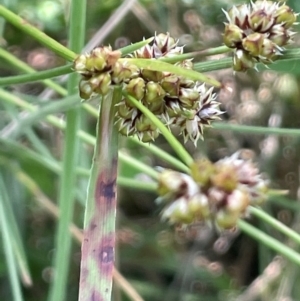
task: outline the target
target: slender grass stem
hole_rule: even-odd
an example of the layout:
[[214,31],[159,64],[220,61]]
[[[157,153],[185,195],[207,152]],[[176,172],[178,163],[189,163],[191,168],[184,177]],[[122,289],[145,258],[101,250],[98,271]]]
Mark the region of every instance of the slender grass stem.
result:
[[8,273],[12,290],[13,300],[20,301],[24,300],[22,294],[21,286],[18,277],[16,258],[13,251],[12,240],[9,229],[9,225],[3,204],[4,204],[4,198],[8,198],[4,183],[2,178],[2,174],[0,174],[0,192],[1,190],[0,197],[0,223],[3,240],[4,253],[8,267]]
[[299,265],[300,265],[300,254],[295,251],[285,244],[268,235],[262,231],[256,228],[245,221],[241,219],[238,222],[238,226],[243,232],[247,234],[253,238],[257,241],[265,245],[279,254],[283,255],[285,257],[291,261]]
[[190,155],[182,145],[166,127],[149,109],[144,106],[137,100],[133,97],[127,94],[125,94],[126,98],[148,118],[154,123],[168,142],[173,149],[186,165],[189,166],[193,161],[192,157]]
[[139,59],[133,58],[126,58],[122,59],[121,57],[120,61],[127,61],[141,68],[145,68],[151,70],[165,72],[170,72],[177,75],[182,76],[186,78],[204,82],[215,87],[221,88],[222,84],[218,81],[205,75],[194,70],[181,68],[181,67],[173,65],[169,63],[164,62],[160,60]]
[[146,149],[150,152],[152,153],[162,160],[163,160],[168,163],[175,168],[182,171],[186,173],[190,173],[190,168],[188,167],[184,164],[178,159],[171,155],[165,151],[158,147],[153,144],[144,143],[140,141],[137,137],[129,137],[130,140]]
[[132,157],[127,154],[123,151],[119,151],[119,158],[125,163],[130,164],[130,166],[139,170],[145,173],[157,181],[159,174],[156,170],[151,167],[146,165],[142,162],[138,160],[132,160]]
[[[0,5],[0,15],[10,23],[33,38],[38,41],[49,49],[53,51],[58,55],[63,58],[69,61],[73,61],[76,57],[76,53],[75,53],[69,49],[48,36],[44,33],[32,25],[28,22],[4,7],[3,5]],[[77,15],[77,17],[81,15]]]
[[245,133],[249,133],[259,135],[269,135],[269,134],[289,136],[296,136],[294,137],[300,136],[300,132],[299,129],[279,128],[268,127],[254,126],[250,126],[237,124],[233,124],[222,122],[214,122],[213,124],[213,128],[219,130],[223,131],[224,130],[229,130],[235,132]]
[[[49,301],[62,301],[66,299],[69,267],[71,255],[71,237],[69,234],[69,226],[72,220],[74,206],[75,190],[76,169],[79,153],[79,140],[77,135],[80,125],[80,107],[73,108],[67,112],[66,117],[65,143],[63,157],[63,167],[61,176],[61,180],[59,192],[59,208],[62,213],[58,221],[58,227],[56,241],[56,251],[54,259],[54,263],[55,273],[54,280],[50,288]],[[69,37],[69,48],[76,52],[80,52],[84,44],[86,11],[86,0],[71,0],[70,14]],[[67,88],[69,96],[77,92],[78,75],[74,73],[69,76]]]
[[248,209],[250,214],[258,218],[265,223],[269,224],[270,225],[277,230],[284,234],[289,238],[299,244],[300,244],[300,235],[295,231],[290,228],[274,218],[267,213],[260,209],[253,207],[249,207]]
[[[19,75],[0,78],[0,86],[6,86],[14,84],[20,84],[29,82],[42,81],[46,79],[55,77],[71,73],[73,72],[72,68],[72,64],[69,64],[64,66],[51,69],[28,74]],[[56,90],[57,90],[57,88],[53,86],[50,81],[50,86]]]

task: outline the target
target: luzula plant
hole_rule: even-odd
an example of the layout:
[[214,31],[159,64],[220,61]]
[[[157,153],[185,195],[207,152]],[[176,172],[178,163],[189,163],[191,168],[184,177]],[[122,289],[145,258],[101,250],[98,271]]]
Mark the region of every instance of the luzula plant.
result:
[[[141,144],[152,142],[162,133],[183,162],[173,159],[182,170],[162,169],[158,172],[151,168],[151,175],[156,182],[157,202],[164,206],[161,213],[162,220],[174,225],[186,225],[204,223],[214,226],[220,231],[231,229],[237,226],[253,234],[241,220],[253,213],[253,206],[260,206],[268,198],[268,182],[253,162],[247,151],[240,150],[230,156],[213,162],[206,158],[193,160],[189,154],[181,144],[171,133],[172,127],[178,127],[185,143],[191,141],[196,147],[199,139],[204,139],[204,128],[211,126],[213,121],[220,119],[223,113],[209,80],[194,70],[193,54],[184,54],[184,47],[167,32],[154,35],[151,46],[147,41],[123,55],[122,50],[114,50],[109,46],[98,47],[85,54],[76,54],[49,38],[48,42],[40,32],[24,23],[22,19],[7,12],[3,13],[0,5],[0,12],[15,25],[34,36],[59,54],[73,62],[72,71],[79,73],[81,77],[78,84],[80,99],[87,100],[96,97],[100,98],[101,106],[98,122],[96,141],[74,128],[69,137],[70,142],[77,133],[86,142],[95,144],[94,158],[89,184],[83,236],[79,301],[111,301],[112,275],[118,271],[113,269],[115,240],[116,189],[118,150],[116,130],[124,136],[137,136]],[[251,68],[255,68],[258,63],[270,64],[285,52],[284,46],[290,44],[294,33],[291,29],[296,22],[297,15],[287,5],[269,1],[257,1],[236,6],[224,12],[227,19],[223,39],[226,47],[222,48],[223,53],[233,50],[233,62],[232,67],[234,71],[245,71]],[[276,243],[269,237],[263,237],[261,232],[255,232],[258,240],[263,241],[278,252],[285,255],[295,262],[300,263],[300,257],[282,244]],[[59,128],[63,128],[54,115],[47,119]],[[159,68],[152,62],[172,62],[165,65],[166,69]],[[68,178],[68,167],[73,166],[71,160],[65,170],[65,178]],[[51,301],[61,301],[64,297],[56,299],[53,293]],[[34,112],[36,107],[26,106]],[[218,82],[218,87],[227,89]],[[85,104],[85,108],[94,109]],[[288,232],[291,237],[296,234]]]
[[[88,99],[96,94],[106,95],[111,85],[121,85],[123,90],[138,100],[160,119],[166,126],[179,125],[185,141],[191,140],[196,144],[199,138],[203,138],[203,128],[210,125],[211,120],[219,119],[221,112],[216,97],[211,88],[207,88],[204,83],[192,80],[167,72],[155,71],[137,67],[126,60],[118,61],[120,53],[112,51],[110,47],[95,48],[90,54],[79,56],[74,63],[74,69],[83,75],[79,85],[80,94],[83,99]],[[127,136],[136,135],[144,142],[154,141],[160,133],[157,127],[143,114],[123,97],[122,101],[117,104],[117,117],[116,122],[121,134]],[[183,53],[183,47],[177,46],[178,42],[168,34],[161,34],[155,36],[152,46],[147,45],[132,53],[129,57],[148,59],[157,59],[179,55]],[[177,62],[175,65],[187,69],[193,69],[192,59]]]

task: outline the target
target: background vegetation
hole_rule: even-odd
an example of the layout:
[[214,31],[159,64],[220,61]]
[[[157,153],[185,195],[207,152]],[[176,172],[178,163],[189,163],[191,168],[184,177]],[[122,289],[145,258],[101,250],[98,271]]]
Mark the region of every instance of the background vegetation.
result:
[[[298,266],[279,257],[271,250],[238,230],[219,234],[209,227],[195,226],[183,231],[175,229],[160,221],[160,209],[154,201],[157,195],[147,189],[148,177],[127,159],[127,154],[151,166],[170,166],[166,162],[131,140],[121,138],[120,144],[122,156],[119,168],[120,181],[118,197],[117,266],[123,275],[145,300],[159,301],[232,300],[298,300],[300,296],[298,283],[300,275]],[[78,96],[70,97],[60,106],[64,91],[44,81],[36,83],[12,85],[0,88],[0,183],[2,211],[1,220],[7,222],[8,233],[13,234],[12,247],[23,266],[21,272],[23,301],[47,300],[53,273],[53,258],[56,251],[55,236],[58,217],[57,206],[64,136],[62,130],[65,111],[80,104]],[[212,72],[212,76],[233,88],[233,94],[222,89],[218,98],[226,112],[223,116],[224,120],[205,132],[205,140],[198,143],[197,149],[191,142],[186,145],[193,158],[205,153],[213,162],[242,148],[248,148],[254,151],[260,168],[268,174],[272,188],[288,191],[284,196],[271,196],[263,209],[289,227],[299,231],[299,207],[298,192],[299,186],[300,64],[295,60],[275,64],[259,73],[253,70],[246,73],[233,74],[231,68]],[[109,44],[116,48],[153,36],[154,32],[169,32],[185,46],[186,51],[199,50],[222,45],[222,31],[225,18],[221,8],[227,8],[242,1],[171,0],[163,1],[95,1],[89,0],[87,11],[86,38],[87,48]],[[16,58],[37,70],[45,70],[64,65],[65,61],[5,21],[0,18],[0,71],[1,77],[19,74],[26,71]],[[21,16],[64,45],[68,41],[69,1],[2,0],[2,4]],[[73,223],[82,228],[87,184],[93,149],[92,144],[80,143],[80,163],[77,169],[77,185],[72,188],[76,195]],[[74,240],[71,255],[63,259],[70,264],[66,300],[76,300],[78,293],[80,254],[80,245]],[[10,264],[0,259],[0,300],[15,300],[11,292],[9,274]],[[259,229],[296,250],[298,246],[260,219],[250,217],[249,221]],[[81,113],[81,130],[95,136],[96,118],[83,109]],[[1,222],[1,231],[3,238],[0,249],[0,258],[4,258],[4,252],[10,253],[5,236],[6,231]],[[114,290],[114,300],[131,300],[116,284]],[[171,154],[174,153],[162,137],[155,145]],[[26,119],[29,105],[39,105],[40,110]],[[296,0],[291,0],[287,3],[296,11],[300,11],[300,3]],[[142,180],[146,183],[143,187],[123,179],[127,178]],[[56,125],[45,117],[50,113],[57,117]],[[295,35],[295,47],[300,47],[299,35]],[[66,86],[62,79],[56,79],[61,88]],[[90,102],[96,108],[97,102]]]

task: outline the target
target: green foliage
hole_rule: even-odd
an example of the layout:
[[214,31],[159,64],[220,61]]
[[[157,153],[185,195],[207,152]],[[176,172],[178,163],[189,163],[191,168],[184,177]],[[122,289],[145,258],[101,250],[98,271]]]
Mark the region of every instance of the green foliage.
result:
[[[132,8],[130,1],[89,1],[87,15],[85,1],[2,1],[0,8],[0,74],[0,237],[0,300],[32,301],[39,300],[78,300],[79,282],[81,229],[84,222],[87,180],[90,176],[90,199],[94,198],[93,183],[97,170],[91,174],[93,148],[106,154],[95,159],[113,157],[117,149],[115,132],[107,144],[108,150],[95,135],[99,101],[106,101],[98,98],[82,103],[78,96],[78,78],[69,64],[83,48],[84,40],[88,41],[98,29],[97,45],[112,45],[112,49],[120,49],[123,57],[152,41],[143,39],[162,29],[179,39],[180,46],[186,44],[184,54],[159,60],[129,59],[139,67],[173,73],[179,76],[197,79],[221,87],[218,100],[224,113],[222,122],[215,123],[204,134],[204,141],[197,144],[188,143],[184,146],[180,132],[172,132],[157,119],[153,113],[133,97],[127,96],[128,103],[137,108],[155,124],[162,134],[154,143],[143,144],[136,137],[120,138],[119,147],[118,202],[116,232],[117,246],[115,266],[123,275],[114,274],[113,300],[157,301],[230,300],[276,300],[282,298],[299,299],[299,240],[298,167],[300,162],[299,123],[299,42],[296,34],[294,44],[267,67],[259,63],[256,71],[233,75],[231,51],[222,45],[222,24],[225,20],[220,8],[227,8],[240,1],[137,1]],[[260,209],[249,207],[247,220],[239,220],[237,229],[220,233],[207,224],[196,224],[183,228],[172,227],[161,221],[160,205],[155,202],[160,166],[190,174],[190,165],[194,159],[204,156],[215,162],[245,146],[256,153],[259,168],[267,173],[272,188],[267,203]],[[177,60],[184,60],[194,58],[194,71],[172,65]],[[102,215],[106,229],[114,229],[115,217]],[[287,5],[300,12],[299,0],[290,0]],[[102,27],[111,15],[116,25],[107,24],[108,35]],[[88,208],[88,215],[94,215],[94,206]],[[109,132],[99,129],[99,134],[105,136]],[[262,285],[255,290],[254,281]],[[66,85],[64,77],[67,73],[69,77]],[[113,115],[107,117],[112,122]]]

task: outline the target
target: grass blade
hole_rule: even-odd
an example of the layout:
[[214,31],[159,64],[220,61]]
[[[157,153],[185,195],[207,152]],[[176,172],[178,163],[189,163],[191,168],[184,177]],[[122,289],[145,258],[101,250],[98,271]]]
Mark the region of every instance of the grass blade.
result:
[[[56,41],[48,36],[44,33],[20,17],[4,7],[3,5],[0,5],[0,15],[10,23],[21,30],[34,38],[42,44],[53,51],[60,56],[67,60],[72,61],[75,59],[76,55],[75,53]],[[80,15],[77,15],[77,19],[78,17]]]
[[[69,231],[69,225],[72,220],[74,205],[74,201],[76,189],[75,181],[76,177],[76,169],[79,153],[79,140],[76,135],[80,126],[80,108],[74,108],[67,112],[66,118],[67,120],[65,135],[65,141],[63,159],[63,168],[61,176],[61,183],[59,194],[59,205],[61,213],[58,226],[56,241],[56,251],[54,261],[55,275],[53,283],[50,290],[49,301],[62,301],[66,299],[69,266],[70,262],[71,244],[71,237]],[[79,53],[84,44],[86,9],[86,0],[72,0],[71,4],[70,15],[69,40],[69,48]],[[69,77],[67,88],[69,96],[77,92],[78,76],[73,73]]]
[[11,233],[9,229],[10,227],[9,222],[5,213],[4,203],[6,198],[6,202],[9,202],[4,182],[3,181],[2,174],[0,174],[0,192],[1,190],[0,197],[0,223],[3,240],[4,252],[6,258],[8,269],[9,278],[11,286],[13,298],[14,301],[21,301],[23,300],[20,282],[18,278],[17,265],[16,258],[14,254],[13,247],[13,243]]

